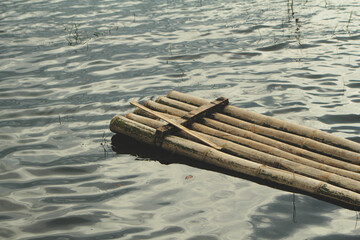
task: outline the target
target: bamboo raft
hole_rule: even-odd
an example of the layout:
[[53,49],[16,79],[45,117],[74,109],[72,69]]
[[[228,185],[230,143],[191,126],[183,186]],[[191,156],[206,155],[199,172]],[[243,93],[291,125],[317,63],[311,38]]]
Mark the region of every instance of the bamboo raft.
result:
[[273,183],[288,186],[294,189],[326,200],[338,202],[356,210],[360,209],[360,144],[319,130],[284,121],[230,105],[228,99],[221,97],[211,102],[207,100],[171,90],[167,97],[160,97],[155,101],[147,101],[144,105],[134,102],[130,103],[137,107],[133,113],[129,113],[125,116],[114,116],[110,124],[111,132],[123,134],[150,145],[178,154]]

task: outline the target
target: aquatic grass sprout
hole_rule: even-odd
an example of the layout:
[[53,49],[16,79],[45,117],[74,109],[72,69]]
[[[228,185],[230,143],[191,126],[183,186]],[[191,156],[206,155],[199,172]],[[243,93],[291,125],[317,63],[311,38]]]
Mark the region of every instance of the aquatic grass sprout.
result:
[[79,31],[79,25],[75,23],[70,26],[71,27],[65,26],[64,25],[64,29],[67,33],[67,35],[66,40],[69,46],[77,45],[78,44],[82,42],[82,37]]
[[[68,45],[70,46],[74,46],[80,44],[85,44],[89,42],[91,40],[98,37],[103,36],[110,35],[112,30],[114,30],[109,27],[108,29],[102,32],[101,32],[97,30],[90,34],[86,31],[82,30],[80,30],[80,24],[74,23],[69,26],[65,25],[64,28],[67,34],[65,39],[66,39]],[[116,27],[115,30],[118,30],[118,27]]]

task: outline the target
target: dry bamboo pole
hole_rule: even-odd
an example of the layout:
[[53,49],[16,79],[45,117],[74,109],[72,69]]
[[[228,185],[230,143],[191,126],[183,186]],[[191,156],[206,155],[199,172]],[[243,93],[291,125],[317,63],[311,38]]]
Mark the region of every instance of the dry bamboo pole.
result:
[[[352,163],[359,164],[360,162],[360,154],[355,152],[343,149],[333,146],[308,138],[289,133],[266,127],[244,121],[233,117],[218,113],[213,114],[214,119],[224,122],[249,131],[263,135],[293,144],[301,148],[305,147],[305,148],[324,154],[336,157],[347,161]],[[172,114],[179,114],[172,110]],[[168,103],[173,104],[173,101]],[[223,109],[225,110],[228,106]],[[164,102],[164,99],[161,100]],[[191,106],[188,108],[192,108]]]
[[169,106],[185,111],[191,111],[199,107],[193,105],[169,98],[168,97],[160,96],[155,101],[155,102],[163,104]]
[[[303,149],[269,138],[257,134],[250,131],[244,130],[225,123],[214,120],[208,118],[204,118],[203,123],[208,126],[242,137],[251,139],[255,141],[259,142],[275,147],[293,154],[308,158],[314,161],[326,164],[343,169],[355,172],[360,172],[360,166],[346,162],[313,152]],[[183,116],[186,112],[178,109],[161,104],[150,101],[144,103],[151,108],[157,110],[170,112],[175,115],[179,117]],[[170,103],[165,98],[161,98],[161,102],[165,104],[172,104],[172,106],[176,106],[175,99]],[[217,113],[212,116],[217,116],[221,118],[223,116],[227,117],[226,115]],[[191,110],[195,107],[194,106],[187,106],[187,110]]]
[[[263,164],[277,168],[284,169],[295,173],[327,182],[356,192],[360,192],[360,182],[353,179],[342,176],[338,174],[329,172],[307,165],[297,162],[263,152],[264,148],[265,147],[260,144],[249,143],[254,149],[214,136],[206,134],[202,131],[192,131],[193,133],[202,137],[222,147],[225,151],[244,158]],[[142,124],[155,128],[165,125],[164,123],[153,119],[130,113],[126,115],[126,117]],[[202,125],[194,122],[191,126],[196,130],[201,129],[203,131],[205,126],[200,126]],[[180,133],[181,137],[189,138],[186,134]],[[191,140],[198,141],[196,138],[190,138]],[[256,150],[258,147],[260,151]],[[317,164],[318,166],[323,164]]]
[[[175,136],[166,136],[163,141],[162,148],[168,151],[209,163],[218,166],[251,176],[277,183],[289,186],[302,191],[338,201],[356,207],[360,207],[360,194],[314,179],[297,174],[267,166],[253,162],[221,152],[213,148],[188,140]],[[155,129],[149,127],[121,116],[116,116],[111,120],[110,127],[111,131],[129,136],[145,143],[153,145],[155,136]]]
[[[148,117],[154,119],[159,119],[159,118],[139,108],[136,108],[134,111],[134,113],[140,115]],[[172,115],[162,112],[154,110],[153,111],[160,113],[169,118],[174,120],[178,120],[180,117],[181,119],[181,117],[173,115]]]
[[[266,126],[285,131],[316,140],[324,143],[329,144],[354,151],[360,153],[360,144],[356,142],[346,139],[327,133],[323,131],[300,125],[288,122],[268,116],[244,109],[229,105],[224,108],[224,112],[234,117],[261,125]],[[179,100],[183,102],[189,103],[197,106],[209,103],[209,101],[204,99],[175,91],[171,91],[168,95],[168,97],[174,99]]]
[[336,157],[355,164],[360,164],[360,154],[355,152],[343,149],[323,143],[316,141],[312,139],[273,129],[265,127],[255,124],[251,123],[232,117],[222,114],[214,114],[214,119],[241,128],[266,136],[275,138],[279,140],[284,141],[288,143],[293,144],[301,148],[305,148],[323,154],[330,156]]
[[303,149],[275,140],[257,134],[246,130],[240,129],[231,125],[220,122],[206,117],[203,121],[203,124],[210,127],[223,131],[226,133],[241,137],[247,138],[252,140],[258,142],[265,144],[289,153],[293,155],[302,157],[310,160],[316,162],[341,169],[347,170],[356,174],[360,173],[360,166],[350,163],[349,163],[323,155]]
[[[219,136],[224,139],[237,143],[241,144],[245,146],[259,150],[269,154],[287,159],[308,166],[325,171],[333,173],[356,180],[360,181],[360,174],[355,172],[335,167],[325,164],[321,163],[296,155],[290,153],[277,148],[248,139],[234,135],[229,133],[225,133],[221,131],[215,129],[201,124],[196,123],[192,125],[192,129],[212,136]],[[359,166],[354,165],[358,168]]]
[[167,114],[174,115],[180,117],[181,117],[187,114],[187,111],[182,110],[172,107],[162,104],[155,102],[151,100],[149,100],[144,103],[145,106],[150,108],[151,109],[159,111]]

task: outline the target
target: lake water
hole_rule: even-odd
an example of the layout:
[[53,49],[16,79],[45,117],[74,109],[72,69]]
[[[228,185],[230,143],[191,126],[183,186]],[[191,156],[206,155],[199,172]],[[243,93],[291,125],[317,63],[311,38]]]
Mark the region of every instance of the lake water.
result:
[[123,149],[113,151],[111,147],[113,134],[108,129],[109,122],[114,115],[133,111],[128,101],[144,101],[175,90],[210,99],[225,95],[233,105],[330,132],[336,135],[360,142],[360,57],[360,9],[358,1],[315,0],[311,1],[263,0],[239,1],[191,0],[87,1],[2,0],[0,7],[0,239],[7,239],[234,239],[358,239],[360,234],[357,212],[304,195],[276,189],[184,159],[149,150],[123,142]]

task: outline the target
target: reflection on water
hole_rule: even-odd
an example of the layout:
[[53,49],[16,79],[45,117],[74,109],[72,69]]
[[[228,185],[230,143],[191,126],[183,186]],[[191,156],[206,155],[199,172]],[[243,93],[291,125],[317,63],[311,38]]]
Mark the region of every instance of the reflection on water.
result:
[[132,111],[128,102],[153,99],[174,89],[210,99],[225,95],[234,105],[324,130],[359,142],[360,129],[358,107],[360,101],[359,58],[359,7],[356,1],[339,2],[318,0],[312,1],[217,1],[179,0],[163,1],[57,1],[19,0],[0,2],[0,238],[11,239],[309,239],[355,239],[360,231],[356,224],[356,212],[300,194],[295,194],[296,215],[293,223],[293,193],[265,186],[238,175],[196,163],[189,159],[163,154],[127,141],[121,145],[127,148],[111,149],[112,135],[108,129],[108,124],[113,115]]

